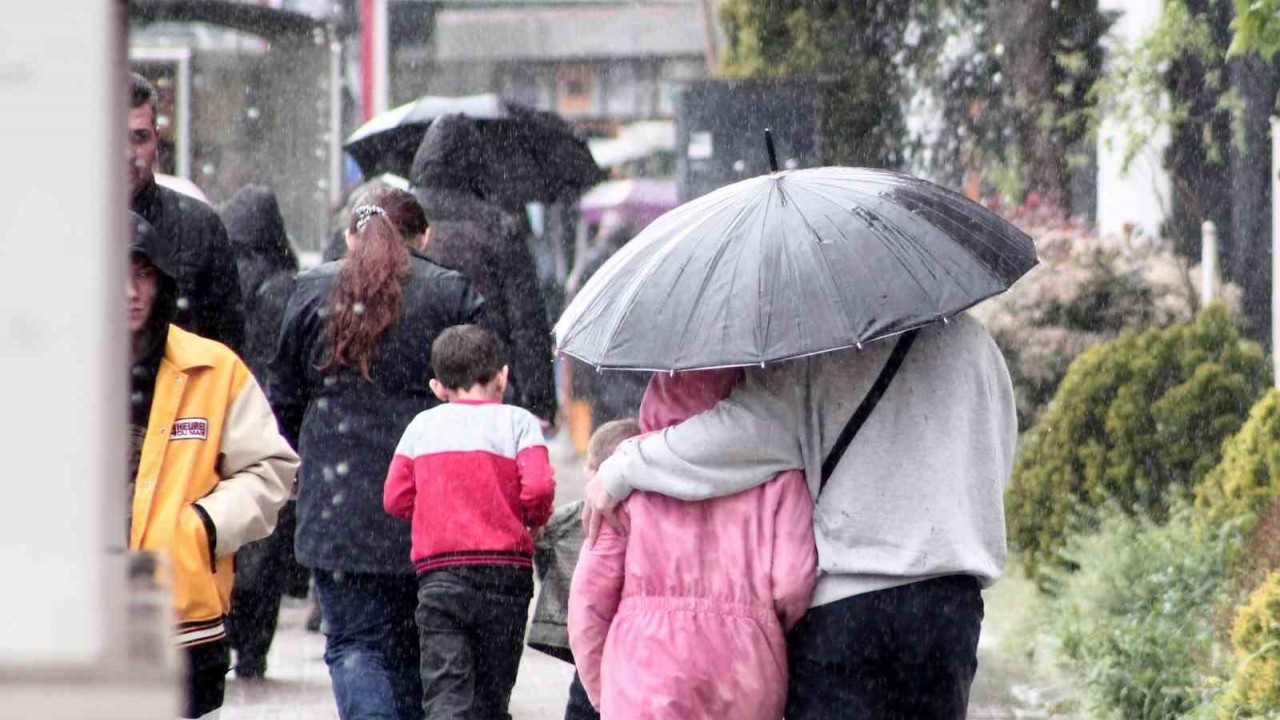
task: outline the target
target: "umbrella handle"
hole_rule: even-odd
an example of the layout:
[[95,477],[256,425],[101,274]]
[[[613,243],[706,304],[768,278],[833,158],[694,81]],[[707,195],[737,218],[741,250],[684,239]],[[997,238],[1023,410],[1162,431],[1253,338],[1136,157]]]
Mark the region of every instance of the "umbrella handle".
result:
[[774,142],[771,129],[766,128],[764,132],[767,151],[772,172],[778,173],[779,169]]

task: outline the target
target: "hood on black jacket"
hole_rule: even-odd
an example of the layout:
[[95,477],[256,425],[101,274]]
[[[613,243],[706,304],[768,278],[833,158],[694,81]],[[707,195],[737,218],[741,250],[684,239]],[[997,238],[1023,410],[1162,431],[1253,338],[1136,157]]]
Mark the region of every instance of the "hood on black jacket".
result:
[[485,147],[484,140],[474,120],[464,115],[452,114],[438,117],[432,122],[415,155],[408,178],[412,186],[435,190],[456,191],[484,200],[491,194],[485,179],[491,176],[493,169]]
[[159,272],[159,288],[147,326],[143,330],[149,340],[148,345],[162,344],[167,337],[168,325],[173,321],[178,309],[178,289],[175,263],[167,244],[146,220],[136,213],[130,212],[131,236],[130,250],[131,260],[139,260],[151,265]]
[[289,241],[275,194],[266,186],[250,184],[243,187],[234,194],[222,208],[221,216],[235,255],[240,276],[242,294],[246,299],[251,298],[261,284],[270,276],[279,272],[296,273],[299,264]]

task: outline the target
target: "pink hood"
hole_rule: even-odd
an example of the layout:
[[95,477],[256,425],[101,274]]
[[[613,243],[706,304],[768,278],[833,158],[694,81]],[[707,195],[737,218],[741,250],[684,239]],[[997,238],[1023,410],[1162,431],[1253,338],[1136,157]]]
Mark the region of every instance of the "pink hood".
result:
[[[622,536],[605,527],[594,547],[584,547],[572,581],[569,614],[570,643],[585,687],[604,717],[614,720],[704,719],[777,720],[782,716],[787,676],[784,634],[807,610],[815,578],[816,558],[812,528],[812,501],[802,472],[789,470],[768,483],[734,495],[694,502],[636,491],[622,506],[631,530]],[[640,408],[640,426],[647,432],[659,432],[708,409],[728,396],[744,374],[739,370],[712,370],[653,376]]]
[[726,398],[744,375],[742,369],[724,369],[720,370],[704,370],[671,374],[655,373],[649,382],[639,410],[639,418],[641,429],[646,432],[656,432],[677,424],[695,415],[710,409],[721,400]]

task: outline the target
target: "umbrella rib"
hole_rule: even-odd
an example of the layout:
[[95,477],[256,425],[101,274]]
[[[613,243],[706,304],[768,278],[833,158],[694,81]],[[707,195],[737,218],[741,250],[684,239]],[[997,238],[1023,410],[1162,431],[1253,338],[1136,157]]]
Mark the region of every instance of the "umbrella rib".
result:
[[[896,249],[886,242],[885,246],[894,261],[900,265],[906,275],[910,277],[935,307],[940,304],[939,297],[935,296],[926,283],[921,280],[911,269]],[[842,206],[834,200],[823,194],[814,192],[813,197],[836,207],[845,213],[855,218],[870,230],[874,231],[867,221],[855,212]],[[915,246],[917,242],[910,235],[895,228],[897,236],[904,239],[907,244]],[[864,195],[868,194],[855,188],[844,187],[841,189]],[[865,206],[861,206],[864,212],[873,212]],[[885,222],[885,227],[892,227],[889,223]],[[878,196],[872,196],[883,201]]]

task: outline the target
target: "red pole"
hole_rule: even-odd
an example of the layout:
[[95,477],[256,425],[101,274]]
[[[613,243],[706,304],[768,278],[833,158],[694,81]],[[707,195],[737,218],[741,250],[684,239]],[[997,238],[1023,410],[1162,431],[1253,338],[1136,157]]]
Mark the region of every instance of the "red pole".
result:
[[367,121],[375,115],[375,98],[376,70],[377,62],[375,56],[376,47],[375,36],[376,31],[375,0],[360,0],[361,50],[361,87],[362,117],[363,121]]

